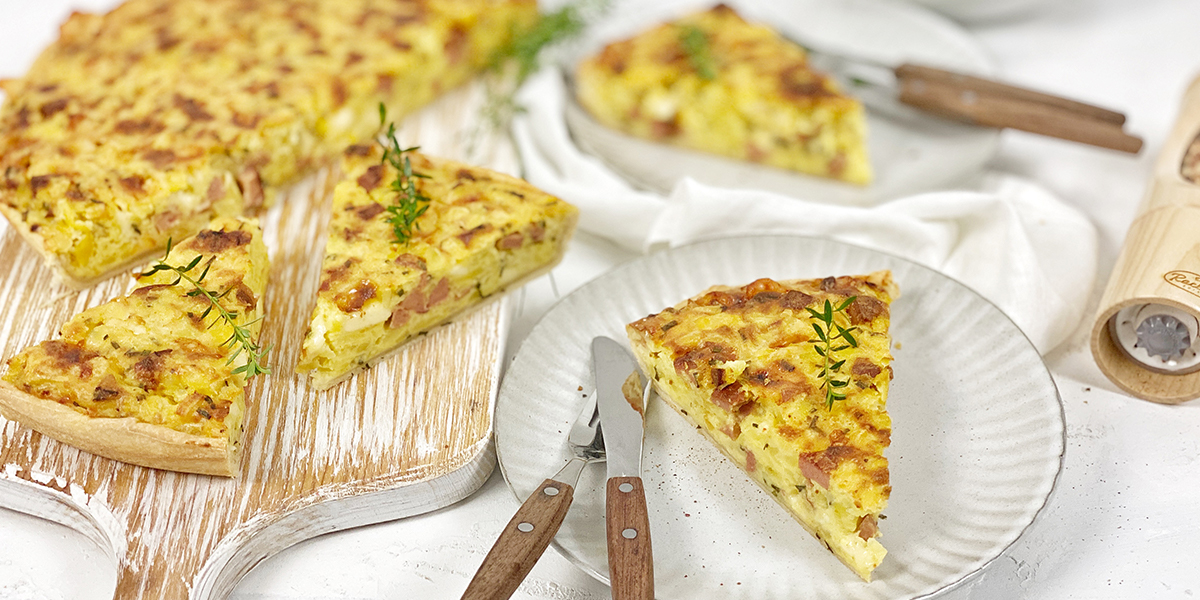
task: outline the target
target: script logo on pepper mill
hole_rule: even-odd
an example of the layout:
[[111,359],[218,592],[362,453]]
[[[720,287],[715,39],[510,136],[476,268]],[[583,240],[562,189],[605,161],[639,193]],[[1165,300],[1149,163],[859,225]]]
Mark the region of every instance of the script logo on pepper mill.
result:
[[1200,274],[1188,271],[1180,270],[1174,270],[1163,275],[1164,280],[1173,285],[1196,296],[1200,296]]

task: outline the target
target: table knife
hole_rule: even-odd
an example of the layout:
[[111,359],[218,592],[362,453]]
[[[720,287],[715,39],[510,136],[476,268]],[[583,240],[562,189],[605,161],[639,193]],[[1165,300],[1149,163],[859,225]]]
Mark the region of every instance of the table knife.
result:
[[897,105],[904,105],[923,112],[966,123],[993,128],[1010,128],[1134,154],[1139,152],[1143,143],[1141,139],[1124,131],[1125,116],[1119,112],[1073,100],[1003,83],[989,79],[930,66],[906,62],[896,65],[839,51],[831,51],[800,44],[808,49],[810,61],[815,68],[829,73],[842,82],[851,94],[861,99],[864,104],[884,114],[897,115]]
[[652,549],[648,516],[643,483],[640,475],[644,427],[644,404],[637,365],[626,348],[611,338],[601,336],[593,339],[592,348],[597,401],[608,460],[605,510],[610,582],[613,600],[654,600]]

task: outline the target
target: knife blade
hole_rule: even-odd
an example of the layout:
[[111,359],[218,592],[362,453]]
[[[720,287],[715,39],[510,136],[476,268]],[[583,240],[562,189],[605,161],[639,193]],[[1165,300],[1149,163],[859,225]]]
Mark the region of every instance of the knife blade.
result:
[[644,434],[644,405],[637,365],[625,347],[611,338],[598,336],[592,342],[594,379],[608,462],[605,511],[610,583],[614,600],[653,600],[654,594],[652,547],[647,507],[641,474],[641,459]]

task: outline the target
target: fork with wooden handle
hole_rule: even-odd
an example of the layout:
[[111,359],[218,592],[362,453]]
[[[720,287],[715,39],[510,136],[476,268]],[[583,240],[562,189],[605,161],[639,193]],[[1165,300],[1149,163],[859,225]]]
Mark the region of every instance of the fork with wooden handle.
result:
[[506,600],[512,595],[546,549],[560,527],[573,500],[573,493],[583,468],[588,464],[605,460],[603,436],[600,426],[595,394],[591,394],[576,420],[568,436],[568,444],[574,456],[559,472],[544,481],[521,506],[497,539],[462,596],[462,600]]

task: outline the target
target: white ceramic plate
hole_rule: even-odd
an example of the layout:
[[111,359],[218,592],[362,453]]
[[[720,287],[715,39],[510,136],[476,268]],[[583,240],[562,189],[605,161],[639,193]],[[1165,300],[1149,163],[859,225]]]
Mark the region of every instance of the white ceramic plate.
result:
[[[643,463],[655,562],[656,597],[662,600],[686,600],[717,595],[735,599],[888,599],[921,597],[955,584],[987,565],[1013,543],[1038,515],[1057,481],[1064,449],[1064,422],[1058,392],[1038,353],[1013,323],[994,306],[969,289],[925,267],[887,254],[826,240],[783,236],[716,240],[664,251],[634,260],[590,282],[552,307],[521,345],[503,381],[496,408],[495,431],[500,469],[518,498],[524,499],[569,459],[566,434],[591,387],[590,340],[598,334],[625,340],[624,324],[674,304],[715,284],[745,284],[759,277],[805,278],[891,269],[903,294],[892,306],[895,375],[888,403],[894,425],[889,452],[893,490],[881,529],[889,553],[869,584],[863,583],[681,417],[660,401],[648,407]],[[597,465],[586,468],[555,544],[565,556],[602,581],[608,581],[604,526],[604,467]]]
[[[998,130],[963,125],[922,114],[901,105],[885,113],[868,107],[868,145],[876,180],[869,186],[857,186],[639,139],[598,124],[569,94],[564,117],[579,148],[596,156],[617,173],[639,187],[666,193],[684,176],[715,186],[764,189],[812,201],[859,205],[869,205],[915,193],[953,186],[976,174],[997,149]],[[969,34],[947,19],[916,5],[882,0],[791,0],[787,2],[745,0],[732,4],[749,20],[769,23],[788,36],[814,47],[846,51],[890,64],[912,61],[985,76],[995,74],[992,62]],[[577,56],[585,56],[609,41],[626,38],[654,24],[705,6],[690,0],[669,0],[631,10],[617,10],[581,48]]]

